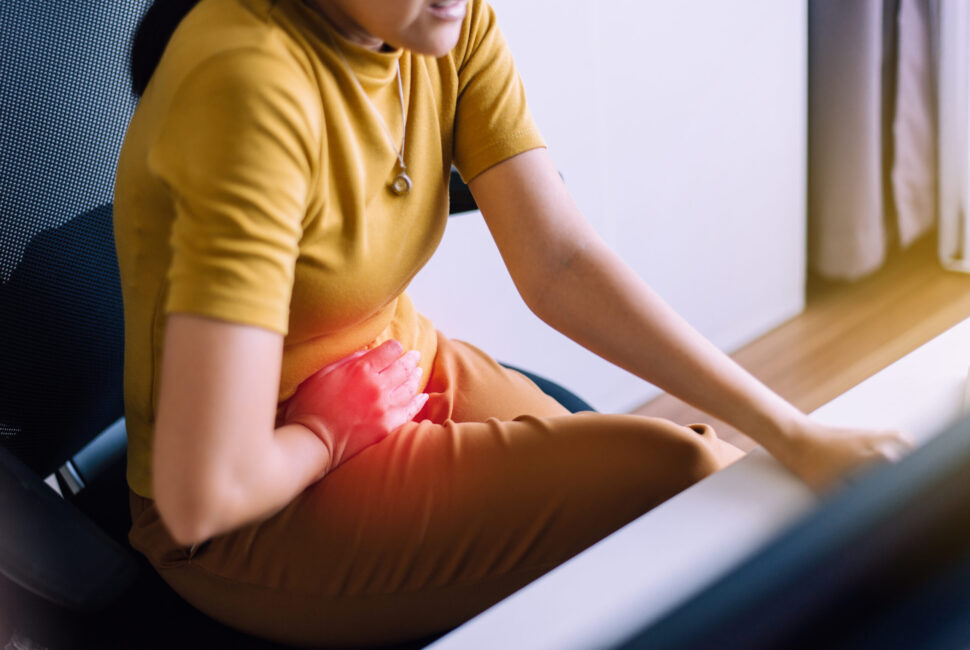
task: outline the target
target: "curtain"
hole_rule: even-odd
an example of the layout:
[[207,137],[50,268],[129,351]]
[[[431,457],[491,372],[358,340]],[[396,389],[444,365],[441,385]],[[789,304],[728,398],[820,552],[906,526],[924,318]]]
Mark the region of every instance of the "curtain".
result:
[[931,229],[936,220],[937,138],[936,80],[938,0],[809,0],[809,91],[808,232],[810,269],[822,276],[849,280],[863,277],[880,267],[893,241],[905,247]]
[[970,229],[968,225],[970,198],[970,4],[963,0],[940,0],[938,23],[939,29],[938,86],[939,122],[938,126],[939,154],[938,206],[939,210],[939,254],[943,265],[949,269],[970,272]]

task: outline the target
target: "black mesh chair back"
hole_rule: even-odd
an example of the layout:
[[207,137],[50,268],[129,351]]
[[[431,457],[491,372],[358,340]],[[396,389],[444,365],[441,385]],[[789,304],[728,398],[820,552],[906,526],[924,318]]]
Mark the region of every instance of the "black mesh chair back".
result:
[[117,2],[6,0],[0,4],[0,112],[0,443],[38,474],[44,477],[122,415],[123,331],[120,292],[113,243],[110,206],[117,155],[135,103],[126,69],[130,38],[147,0]]
[[[113,232],[111,204],[117,158],[135,103],[127,65],[132,36],[151,0],[71,1],[4,0],[0,5],[0,397],[0,647],[120,648],[226,647],[262,649],[279,647],[235,632],[204,617],[179,599],[126,545],[127,489],[124,482],[123,367],[123,315]],[[41,480],[56,469],[64,500]],[[75,482],[60,480],[66,466],[84,489],[74,495]]]
[[[0,5],[0,343],[0,576],[71,610],[102,608],[131,584],[137,572],[134,560],[116,539],[124,534],[123,492],[115,491],[114,508],[92,510],[111,514],[116,523],[115,540],[39,481],[75,455],[106,429],[123,444],[122,409],[123,318],[112,232],[111,200],[117,155],[134,106],[126,64],[131,34],[148,0],[117,2],[6,0]],[[0,609],[10,612],[13,604],[0,603]]]

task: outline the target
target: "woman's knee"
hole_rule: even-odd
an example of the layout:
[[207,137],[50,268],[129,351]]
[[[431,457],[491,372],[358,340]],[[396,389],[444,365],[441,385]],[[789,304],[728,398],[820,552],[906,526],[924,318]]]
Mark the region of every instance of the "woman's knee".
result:
[[667,483],[676,489],[682,489],[719,470],[724,465],[718,453],[719,440],[711,427],[704,425],[682,426],[665,419],[630,415],[576,414],[542,421],[547,424],[553,423],[552,428],[569,424],[588,446],[590,457],[597,458],[606,465],[612,465],[615,471],[633,472],[645,481]]
[[678,427],[685,431],[685,435],[681,439],[680,460],[687,474],[696,482],[718,471],[723,466],[717,450],[718,441],[710,425],[691,425],[687,427]]
[[620,504],[637,506],[636,512],[622,512],[631,519],[656,506],[719,470],[722,466],[716,451],[717,438],[712,432],[699,433],[695,430],[666,420],[633,416],[615,416],[620,419],[601,419],[596,444],[597,467],[587,475],[591,490],[600,492],[601,506],[613,499]]
[[654,480],[660,480],[671,485],[674,490],[684,489],[719,470],[722,464],[717,452],[717,438],[712,429],[706,425],[683,426],[664,419],[639,417],[637,438],[640,446],[640,457],[648,462]]

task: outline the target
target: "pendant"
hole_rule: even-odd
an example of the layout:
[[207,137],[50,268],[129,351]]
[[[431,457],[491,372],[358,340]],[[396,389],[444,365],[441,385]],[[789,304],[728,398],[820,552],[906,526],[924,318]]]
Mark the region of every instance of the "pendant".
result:
[[405,171],[401,171],[395,178],[390,185],[390,190],[397,196],[403,196],[409,193],[412,187],[412,181]]

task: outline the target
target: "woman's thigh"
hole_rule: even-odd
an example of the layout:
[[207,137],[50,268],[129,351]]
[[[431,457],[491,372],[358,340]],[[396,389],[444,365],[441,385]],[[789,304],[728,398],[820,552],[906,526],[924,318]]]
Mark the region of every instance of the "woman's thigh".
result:
[[418,418],[342,465],[268,520],[213,539],[192,553],[172,542],[150,501],[134,497],[132,542],[184,598],[208,614],[239,629],[285,642],[340,645],[384,643],[432,634],[460,623],[726,463],[741,452],[719,441],[710,427],[682,427],[668,421],[634,416],[587,413],[572,415],[521,374],[502,367],[474,346],[441,336],[428,386],[429,402]]
[[568,414],[568,410],[543,392],[529,379],[520,373],[501,366],[490,356],[478,348],[466,342],[450,339],[438,332],[438,349],[426,389],[430,399],[416,419],[427,419],[440,424],[448,421],[461,422],[484,422],[489,419],[511,420],[522,415],[549,417]]
[[589,413],[541,418],[527,415],[511,421],[410,423],[379,444],[365,450],[309,489],[269,520],[211,540],[190,557],[168,537],[149,501],[144,503],[131,535],[134,546],[148,555],[165,579],[188,601],[215,618],[246,631],[285,642],[336,645],[391,642],[430,634],[460,623],[721,466],[713,430],[698,431],[653,418]]

